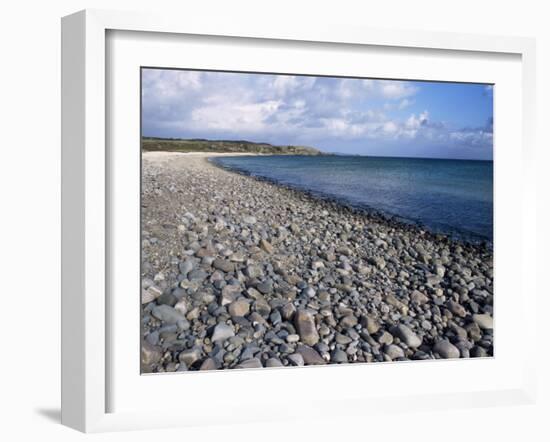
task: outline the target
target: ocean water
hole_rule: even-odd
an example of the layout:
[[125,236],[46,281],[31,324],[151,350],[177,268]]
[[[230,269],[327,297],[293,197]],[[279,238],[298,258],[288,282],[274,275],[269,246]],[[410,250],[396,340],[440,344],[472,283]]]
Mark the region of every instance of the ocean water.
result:
[[486,161],[374,157],[346,156],[241,156],[237,157],[218,157],[211,160],[225,168],[266,179],[295,188],[307,191],[320,197],[331,198],[358,208],[377,211],[390,216],[394,216],[405,222],[414,223],[434,232],[448,234],[453,237],[471,241],[487,240],[492,243],[493,231],[493,162]]

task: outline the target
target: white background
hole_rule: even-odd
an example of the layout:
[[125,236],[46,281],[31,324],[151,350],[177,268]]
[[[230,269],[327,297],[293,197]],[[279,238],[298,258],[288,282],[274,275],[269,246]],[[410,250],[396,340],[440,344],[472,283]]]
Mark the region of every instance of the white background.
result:
[[[542,80],[550,78],[550,31],[545,3],[525,0],[521,2],[473,1],[448,2],[434,1],[381,1],[370,4],[364,1],[313,2],[283,1],[265,2],[225,1],[183,2],[153,1],[70,1],[44,2],[22,0],[1,8],[0,19],[2,67],[0,71],[0,119],[2,131],[2,156],[0,162],[0,187],[2,207],[0,218],[1,295],[2,299],[0,352],[2,372],[0,377],[1,411],[0,437],[5,440],[83,440],[85,436],[59,425],[60,309],[60,209],[60,17],[85,7],[139,10],[176,10],[173,4],[180,4],[181,21],[192,20],[192,14],[204,14],[260,21],[325,22],[379,27],[534,36],[538,38],[538,161],[540,186],[549,185],[545,165],[548,161],[549,138],[546,131],[550,117],[545,101],[550,98],[548,83]],[[539,269],[532,268],[532,277],[539,273],[539,305],[533,307],[533,315],[539,314],[539,403],[532,406],[433,412],[415,412],[326,421],[291,422],[87,436],[99,440],[139,441],[156,439],[245,440],[297,440],[305,438],[319,440],[377,439],[384,440],[470,440],[493,439],[548,440],[550,433],[546,422],[550,413],[550,385],[546,374],[550,372],[550,328],[544,325],[549,306],[548,291],[543,284],[543,273],[547,264],[548,233],[544,226],[550,224],[547,202],[539,208]],[[539,196],[539,203],[549,200],[547,191]],[[298,392],[288,391],[289,404]]]

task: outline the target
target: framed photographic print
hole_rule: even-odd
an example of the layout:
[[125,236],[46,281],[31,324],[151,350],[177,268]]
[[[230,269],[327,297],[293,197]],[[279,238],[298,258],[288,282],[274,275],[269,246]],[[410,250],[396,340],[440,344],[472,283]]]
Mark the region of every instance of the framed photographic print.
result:
[[[526,273],[534,244],[528,168],[533,137],[534,49],[530,39],[354,29],[292,29],[210,24],[199,20],[182,24],[170,18],[87,10],[63,19],[63,423],[83,431],[189,425],[236,421],[226,408],[239,406],[246,421],[343,414],[366,414],[373,410],[456,407],[531,401],[534,378],[533,360],[516,357],[520,339],[526,356],[530,352],[527,336],[535,330],[527,309],[536,291]],[[293,406],[286,406],[281,390],[293,391]],[[216,408],[211,409],[211,396],[221,391]],[[521,325],[523,338],[513,331]]]

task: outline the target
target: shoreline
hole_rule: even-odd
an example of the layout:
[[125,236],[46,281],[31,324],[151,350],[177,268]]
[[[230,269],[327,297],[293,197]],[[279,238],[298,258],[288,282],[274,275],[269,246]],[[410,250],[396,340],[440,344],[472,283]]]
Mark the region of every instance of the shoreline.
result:
[[[312,199],[321,202],[331,202],[355,213],[369,217],[379,222],[386,222],[398,228],[412,230],[424,235],[430,235],[433,240],[455,242],[464,245],[469,245],[484,248],[492,251],[493,247],[493,241],[472,232],[464,231],[457,229],[452,229],[451,233],[435,231],[418,220],[408,219],[395,214],[387,213],[379,209],[368,206],[357,206],[335,197],[321,192],[317,192],[283,183],[277,181],[277,180],[261,176],[256,176],[251,174],[246,171],[225,166],[215,161],[209,159],[221,156],[234,156],[232,155],[214,155],[213,157],[205,156],[205,160],[211,165],[225,171],[236,174],[273,185],[287,190],[306,195]],[[239,156],[259,156],[253,154],[249,155],[244,154]]]
[[143,153],[142,212],[142,372],[165,372],[186,370],[283,366],[493,356],[492,309],[492,249],[455,240],[385,217],[228,169],[209,161],[208,157],[237,156],[233,153],[154,153]]

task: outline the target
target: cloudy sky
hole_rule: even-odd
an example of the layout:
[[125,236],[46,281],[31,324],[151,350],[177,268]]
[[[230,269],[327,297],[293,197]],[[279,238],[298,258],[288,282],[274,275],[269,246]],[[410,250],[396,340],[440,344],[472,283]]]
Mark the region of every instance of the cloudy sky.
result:
[[390,156],[483,159],[492,159],[493,141],[493,94],[492,85],[338,78],[153,69],[142,69],[142,132],[144,136],[185,138],[236,139],[284,145],[288,144],[313,146],[328,152]]

